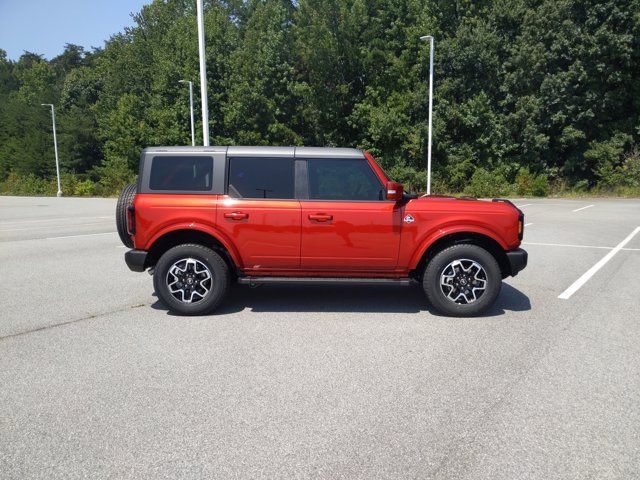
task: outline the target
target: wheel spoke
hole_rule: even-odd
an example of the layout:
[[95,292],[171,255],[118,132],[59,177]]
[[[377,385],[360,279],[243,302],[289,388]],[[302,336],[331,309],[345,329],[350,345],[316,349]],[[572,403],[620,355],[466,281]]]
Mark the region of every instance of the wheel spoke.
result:
[[483,266],[476,261],[462,258],[451,261],[442,271],[440,278],[440,285],[441,291],[445,297],[457,304],[469,304],[474,302],[481,298],[486,289],[487,283],[487,274]]
[[205,298],[210,292],[213,282],[213,276],[208,266],[201,261],[193,258],[187,258],[176,261],[169,269],[166,278],[166,284],[169,291],[177,300],[183,303],[193,303],[198,302]]

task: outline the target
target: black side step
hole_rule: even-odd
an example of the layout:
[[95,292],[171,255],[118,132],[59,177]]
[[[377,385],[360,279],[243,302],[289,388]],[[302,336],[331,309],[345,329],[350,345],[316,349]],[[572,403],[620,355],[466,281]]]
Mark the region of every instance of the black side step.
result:
[[318,285],[371,285],[394,286],[409,286],[414,280],[407,278],[396,279],[378,278],[359,278],[305,277],[257,277],[242,277],[238,278],[238,283],[248,285],[277,284]]

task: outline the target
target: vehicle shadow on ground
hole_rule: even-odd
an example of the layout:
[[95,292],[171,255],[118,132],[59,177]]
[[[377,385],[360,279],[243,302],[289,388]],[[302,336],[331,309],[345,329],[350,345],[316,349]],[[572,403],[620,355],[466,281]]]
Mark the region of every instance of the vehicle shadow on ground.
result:
[[[363,286],[324,286],[266,285],[255,288],[237,285],[230,289],[229,295],[214,315],[222,315],[235,313],[248,309],[254,312],[299,312],[303,313],[320,312],[402,313],[417,313],[424,311],[436,316],[442,316],[428,304],[420,286],[403,287]],[[493,307],[481,317],[500,316],[508,311],[526,311],[532,309],[529,299],[525,294],[505,282],[500,294]],[[161,302],[157,301],[151,305],[154,309],[168,311]]]
[[490,317],[504,314],[508,311],[517,312],[527,311],[531,310],[531,303],[529,297],[516,288],[506,283],[503,283],[500,294],[492,307],[480,317]]

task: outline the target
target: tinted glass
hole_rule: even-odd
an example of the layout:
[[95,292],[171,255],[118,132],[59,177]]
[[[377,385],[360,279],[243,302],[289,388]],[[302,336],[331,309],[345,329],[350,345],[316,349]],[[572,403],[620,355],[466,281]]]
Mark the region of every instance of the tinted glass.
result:
[[382,200],[384,196],[384,189],[365,159],[338,159],[334,160],[324,159],[309,159],[308,164],[309,192],[309,199],[336,200]]
[[188,191],[207,191],[212,189],[213,163],[213,157],[195,156],[157,156],[153,158],[152,163],[149,188],[153,190]]
[[228,194],[235,198],[261,198],[290,199],[294,198],[294,160],[287,158],[251,158],[238,157],[229,159],[229,175]]

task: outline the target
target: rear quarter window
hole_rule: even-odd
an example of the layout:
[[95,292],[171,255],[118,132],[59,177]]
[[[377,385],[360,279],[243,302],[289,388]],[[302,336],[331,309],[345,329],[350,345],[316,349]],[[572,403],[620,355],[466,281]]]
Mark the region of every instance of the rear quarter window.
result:
[[213,158],[205,156],[157,156],[152,159],[150,174],[149,189],[159,191],[191,191],[200,192],[212,190],[213,174]]

